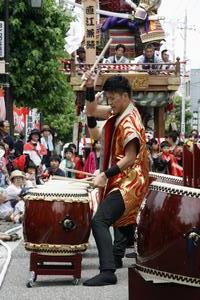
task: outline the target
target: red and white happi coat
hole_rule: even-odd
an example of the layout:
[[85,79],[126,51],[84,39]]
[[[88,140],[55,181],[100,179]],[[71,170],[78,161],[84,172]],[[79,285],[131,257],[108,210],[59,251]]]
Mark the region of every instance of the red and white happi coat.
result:
[[125,156],[125,147],[130,141],[136,138],[139,140],[140,146],[139,152],[132,166],[123,171],[119,174],[109,179],[105,188],[104,189],[103,198],[105,198],[107,194],[115,190],[120,190],[121,194],[122,194],[125,206],[125,211],[121,218],[114,224],[117,227],[126,225],[136,223],[136,218],[141,204],[147,191],[148,186],[149,168],[149,164],[146,144],[145,129],[142,123],[140,115],[138,111],[134,105],[131,102],[121,116],[112,115],[106,122],[103,129],[102,140],[102,149],[104,157],[101,167],[101,171],[104,171],[108,168],[114,165]]
[[29,142],[24,145],[24,153],[29,155],[30,159],[33,161],[36,166],[39,166],[41,164],[43,156],[46,155],[47,155],[47,151],[44,145],[39,142],[38,142],[36,146],[34,145],[30,142]]

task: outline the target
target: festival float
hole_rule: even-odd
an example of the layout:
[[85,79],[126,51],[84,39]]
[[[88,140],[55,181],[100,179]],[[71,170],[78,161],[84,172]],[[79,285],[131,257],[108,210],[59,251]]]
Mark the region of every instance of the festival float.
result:
[[[178,90],[180,83],[180,62],[178,58],[173,64],[173,71],[163,72],[159,71],[155,72],[150,72],[154,69],[151,65],[149,70],[145,70],[139,71],[135,70],[136,65],[133,59],[143,53],[144,46],[149,43],[153,44],[158,50],[165,39],[165,34],[161,24],[162,17],[157,14],[161,1],[133,1],[129,0],[119,1],[103,0],[99,1],[91,0],[86,0],[81,3],[75,3],[75,8],[82,10],[84,16],[85,30],[82,44],[86,50],[86,61],[80,65],[76,60],[76,55],[73,60],[65,62],[65,71],[76,94],[76,101],[77,113],[79,116],[83,109],[85,100],[84,89],[82,82],[82,76],[85,71],[92,68],[97,74],[96,83],[96,91],[101,91],[103,84],[108,77],[119,73],[129,79],[133,89],[133,99],[142,116],[144,125],[148,130],[149,126],[154,132],[154,137],[164,137],[164,128],[165,112],[170,109],[174,93]],[[130,59],[131,64],[108,64],[102,63],[103,58],[114,54],[116,44],[123,44],[126,48],[126,57]]]

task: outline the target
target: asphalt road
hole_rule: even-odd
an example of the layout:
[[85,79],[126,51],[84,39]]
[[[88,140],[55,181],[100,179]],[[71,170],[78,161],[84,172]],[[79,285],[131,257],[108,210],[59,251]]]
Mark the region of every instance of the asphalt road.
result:
[[[29,253],[24,249],[23,242],[16,244],[13,247],[12,259],[6,276],[0,291],[0,299],[3,300],[44,300],[103,300],[128,300],[128,266],[135,261],[132,259],[124,259],[124,267],[117,271],[118,282],[117,285],[102,287],[86,287],[82,285],[82,282],[98,273],[98,263],[97,250],[93,239],[91,237],[90,242],[90,246],[84,254],[82,262],[82,276],[80,284],[76,287],[72,283],[73,278],[69,276],[38,276],[35,286],[31,288],[26,288],[26,283],[29,277]],[[1,262],[2,260],[2,248],[0,245],[0,250]]]

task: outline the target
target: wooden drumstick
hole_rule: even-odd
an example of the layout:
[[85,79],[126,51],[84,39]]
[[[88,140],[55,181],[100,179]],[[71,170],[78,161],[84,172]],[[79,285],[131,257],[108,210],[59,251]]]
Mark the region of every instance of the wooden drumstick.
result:
[[[113,39],[111,37],[105,46],[101,53],[98,57],[94,64],[91,68],[90,71],[91,73],[94,72],[95,69],[99,63],[102,58],[104,58],[104,56],[111,43]],[[83,88],[84,87],[87,80],[84,78],[84,75],[83,78],[83,83],[82,81],[81,88]]]
[[[92,177],[95,177],[95,175],[91,173],[86,172],[73,169],[68,168],[64,169],[69,172],[77,174],[84,175]],[[56,177],[58,176],[54,176],[54,180],[55,178]]]
[[69,184],[77,183],[81,184],[82,183],[90,185],[88,186],[93,186],[93,182],[91,182],[85,179],[86,180],[82,179],[71,178],[60,176],[54,175],[56,176],[52,176],[52,180],[56,180],[67,181],[71,183]]
[[77,174],[84,175],[92,177],[95,177],[95,175],[91,173],[86,172],[73,169],[68,168],[64,169],[69,172]]

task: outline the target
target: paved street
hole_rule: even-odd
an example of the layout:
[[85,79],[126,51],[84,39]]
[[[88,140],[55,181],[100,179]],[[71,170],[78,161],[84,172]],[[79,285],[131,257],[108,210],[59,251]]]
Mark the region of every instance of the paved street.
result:
[[[5,280],[0,291],[0,300],[10,300],[25,299],[38,300],[42,299],[49,300],[60,300],[64,299],[75,300],[101,300],[105,299],[124,300],[128,300],[128,270],[127,268],[133,260],[129,259],[124,259],[124,268],[117,271],[118,279],[118,284],[114,286],[100,287],[84,287],[81,283],[77,286],[72,285],[72,277],[54,276],[38,276],[36,284],[33,288],[26,288],[26,282],[29,276],[29,253],[24,250],[23,243],[22,241],[13,251],[12,258]],[[97,254],[93,239],[91,239],[90,247],[84,256],[82,263],[82,281],[98,273],[98,263]],[[0,255],[2,258],[2,247],[0,247]]]

